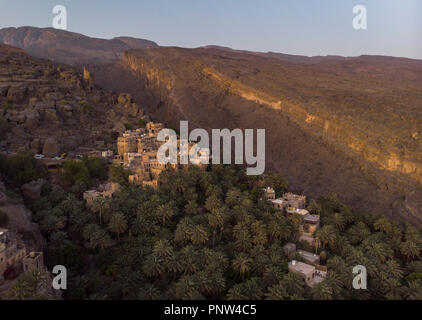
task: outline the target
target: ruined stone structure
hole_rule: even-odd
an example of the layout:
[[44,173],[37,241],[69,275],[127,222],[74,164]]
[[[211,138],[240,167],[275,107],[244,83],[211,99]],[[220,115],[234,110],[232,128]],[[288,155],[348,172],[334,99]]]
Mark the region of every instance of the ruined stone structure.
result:
[[120,185],[117,183],[106,183],[108,184],[101,185],[96,189],[85,191],[83,195],[83,199],[84,199],[88,208],[92,207],[93,204],[96,199],[101,197],[104,198],[112,198],[116,192],[117,193],[120,189]]
[[25,256],[22,262],[23,264],[23,270],[24,272],[29,271],[31,271],[44,268],[43,253],[44,252],[31,252],[26,256]]
[[4,282],[4,274],[9,268],[13,267],[15,272],[20,272],[22,269],[22,261],[26,254],[26,250],[25,246],[18,242],[9,235],[9,230],[0,228],[0,283]]

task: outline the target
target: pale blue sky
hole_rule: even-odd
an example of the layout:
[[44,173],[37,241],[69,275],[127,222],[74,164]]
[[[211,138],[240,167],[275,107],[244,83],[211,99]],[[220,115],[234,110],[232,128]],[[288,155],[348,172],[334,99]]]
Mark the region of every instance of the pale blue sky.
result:
[[[211,44],[229,46],[233,48],[258,51],[273,51],[293,54],[314,55],[334,54],[352,56],[363,54],[377,54],[409,57],[422,59],[422,0],[147,0],[1,0],[0,28],[24,26],[50,27],[53,16],[52,9],[55,5],[66,5],[68,12],[68,30],[92,36],[106,38],[124,35],[148,39],[167,46],[194,47]],[[359,4],[366,5],[368,10],[368,30],[355,31],[352,26],[353,7]]]

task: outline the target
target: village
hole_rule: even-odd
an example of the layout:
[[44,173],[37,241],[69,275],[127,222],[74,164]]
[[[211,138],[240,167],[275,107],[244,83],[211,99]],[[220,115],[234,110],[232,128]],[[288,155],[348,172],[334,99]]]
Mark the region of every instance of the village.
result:
[[[137,129],[133,131],[128,130],[119,137],[117,141],[117,155],[114,155],[112,151],[96,152],[97,156],[108,157],[115,164],[120,165],[132,172],[129,176],[129,182],[134,185],[142,187],[148,186],[155,188],[158,186],[158,179],[161,172],[167,168],[171,167],[174,169],[186,169],[188,165],[164,164],[159,163],[157,159],[157,152],[162,142],[157,141],[158,132],[164,128],[163,124],[159,123],[148,122],[145,128]],[[296,242],[302,241],[313,247],[318,247],[318,239],[313,236],[320,224],[320,216],[312,214],[306,209],[306,196],[287,193],[277,199],[274,188],[266,187],[263,191],[267,201],[271,202],[274,208],[280,211],[285,216],[297,215],[301,217],[303,222],[300,227],[300,235]],[[312,288],[314,284],[321,282],[327,277],[327,267],[320,265],[320,255],[303,250],[297,250],[295,243],[289,242],[283,246],[284,254],[289,258],[296,253],[300,256],[303,261],[297,261],[292,259],[288,264],[289,271],[298,274],[304,279],[307,286]],[[84,198],[88,207],[92,205],[97,197],[112,197],[114,193],[119,191],[119,185],[115,183],[108,183],[94,190],[89,190],[84,193]],[[202,169],[206,169],[206,165],[198,164]]]
[[[111,163],[122,167],[130,172],[129,179],[129,183],[136,186],[157,188],[160,173],[168,168],[172,168],[176,170],[181,169],[186,170],[191,164],[183,165],[170,163],[164,164],[157,160],[157,154],[158,150],[163,143],[156,139],[160,130],[164,129],[164,125],[161,123],[148,122],[145,128],[139,128],[135,130],[126,130],[117,140],[117,154],[110,150],[104,151],[91,151],[87,156],[94,157],[101,157],[108,160]],[[109,183],[101,186],[94,190],[89,190],[84,193],[84,198],[89,207],[97,197],[110,197],[115,192],[119,190],[119,186],[115,183]],[[205,170],[207,165],[200,162],[195,164]],[[177,153],[179,158],[183,156],[180,151]],[[193,145],[191,142],[188,146],[189,151]]]
[[[103,158],[110,164],[121,166],[130,172],[128,179],[130,184],[142,188],[148,187],[157,188],[160,173],[168,168],[172,168],[176,170],[186,170],[190,164],[185,165],[177,164],[162,164],[157,159],[157,151],[163,142],[157,141],[158,132],[164,128],[162,123],[147,122],[145,128],[124,131],[117,139],[117,153],[111,150],[102,151],[94,150],[88,152],[83,156]],[[262,191],[266,201],[270,202],[274,208],[287,217],[294,215],[301,216],[300,235],[294,242],[286,243],[283,247],[284,254],[289,259],[288,270],[301,276],[304,280],[306,285],[311,288],[316,284],[324,280],[327,274],[327,267],[320,265],[320,258],[318,254],[299,249],[297,249],[297,243],[304,242],[314,249],[318,246],[318,240],[314,235],[320,224],[320,216],[312,214],[306,209],[306,196],[286,193],[277,199],[275,189],[266,186]],[[12,278],[23,272],[44,268],[43,252],[29,252],[19,238],[7,229],[0,229],[0,285],[4,283],[6,278]],[[112,198],[122,187],[116,182],[108,182],[99,185],[94,189],[88,190],[83,193],[83,198],[87,207],[91,209],[97,198]],[[37,160],[45,163],[53,176],[57,175],[59,159],[46,159],[37,156]],[[204,171],[208,165],[197,163]],[[179,151],[178,156],[182,156]],[[299,256],[301,261],[297,260]]]
[[[297,240],[298,242],[302,241],[307,243],[314,248],[318,246],[318,239],[313,236],[320,224],[320,216],[312,214],[306,209],[306,196],[302,195],[298,195],[291,193],[286,193],[281,197],[276,199],[275,189],[268,187],[263,190],[267,201],[271,202],[274,208],[281,211],[285,216],[298,215],[302,218],[302,222],[300,226],[300,235]],[[299,275],[304,279],[306,285],[311,288],[317,283],[321,282],[327,277],[327,267],[320,265],[320,257],[318,254],[298,249],[295,243],[289,242],[282,247],[285,255],[290,258],[293,254],[297,253],[303,261],[297,261],[293,259],[288,263],[288,270]]]

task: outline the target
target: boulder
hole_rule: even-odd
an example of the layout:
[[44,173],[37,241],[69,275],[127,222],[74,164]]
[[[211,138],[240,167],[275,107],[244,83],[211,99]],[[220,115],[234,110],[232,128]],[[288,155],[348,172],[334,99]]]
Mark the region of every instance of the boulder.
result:
[[56,101],[62,99],[63,99],[63,94],[59,92],[49,92],[45,94],[44,99],[46,101]]
[[123,93],[119,95],[117,100],[119,104],[125,105],[123,104],[130,103],[132,100],[132,98],[130,94],[127,94]]
[[0,97],[6,97],[9,89],[9,86],[0,86]]
[[72,117],[73,113],[73,107],[70,105],[59,105],[57,108],[59,112],[67,117]]
[[32,181],[28,183],[21,186],[21,189],[25,198],[34,199],[38,199],[41,195],[42,187],[45,183],[45,179],[37,179],[39,180]]
[[29,100],[28,106],[29,108],[33,108],[35,107],[37,102],[37,98],[35,97],[31,97]]
[[29,127],[33,127],[37,126],[40,116],[39,112],[37,110],[31,109],[25,109],[23,112],[23,113],[25,117],[25,126]]
[[44,120],[49,121],[57,121],[58,119],[57,113],[55,109],[49,108],[51,109],[45,109],[44,114]]
[[6,191],[2,188],[0,188],[0,211],[4,212],[8,216],[9,220],[7,228],[12,232],[24,233],[26,238],[25,243],[28,250],[33,251],[38,251],[42,249],[45,245],[45,240],[42,236],[40,232],[39,228],[37,224],[32,222],[32,212],[26,208],[22,202],[15,199],[11,199],[6,195]]
[[37,154],[39,153],[41,148],[41,144],[39,139],[34,139],[30,144],[30,149]]
[[123,122],[116,122],[114,126],[112,131],[118,132],[121,133],[125,132],[126,130],[125,126]]
[[58,143],[57,142],[54,138],[50,137],[45,142],[43,148],[43,153],[46,157],[50,157],[50,158],[58,156],[60,152],[60,148]]
[[27,93],[27,86],[14,86],[10,87],[7,93],[7,96],[8,100],[19,103],[23,101],[26,97]]

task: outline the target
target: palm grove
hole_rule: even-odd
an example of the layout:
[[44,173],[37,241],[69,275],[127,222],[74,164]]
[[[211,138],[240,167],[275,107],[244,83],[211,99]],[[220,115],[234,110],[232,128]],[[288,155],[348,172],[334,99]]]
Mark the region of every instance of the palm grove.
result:
[[[297,242],[300,231],[301,217],[294,215],[287,218],[262,198],[262,187],[272,186],[279,196],[289,188],[286,180],[273,174],[254,177],[245,175],[244,169],[233,166],[210,166],[206,172],[196,167],[178,171],[170,170],[162,172],[157,190],[149,188],[140,189],[127,184],[128,174],[123,168],[105,165],[100,159],[85,159],[81,161],[70,160],[63,165],[60,185],[45,185],[40,199],[26,201],[48,242],[45,254],[47,266],[66,265],[68,272],[68,290],[63,292],[64,299],[422,299],[422,261],[420,257],[422,245],[421,230],[409,224],[389,220],[383,216],[353,211],[332,194],[307,204],[309,212],[321,215],[321,227],[315,232],[319,241],[313,248],[304,242]],[[296,242],[299,248],[320,253],[322,263],[328,267],[327,279],[308,290],[301,276],[288,272],[287,259],[281,247],[289,241]],[[26,153],[15,155],[25,160],[0,158],[0,167],[6,182],[15,187],[35,178],[34,174],[47,175],[45,171],[31,170],[38,165]],[[96,182],[107,179],[122,184],[121,190],[114,198],[98,198],[89,210],[82,200],[82,193]],[[364,265],[368,272],[368,290],[353,290],[352,285],[353,275],[352,270],[355,265]],[[31,298],[30,288],[20,283],[15,297]]]

